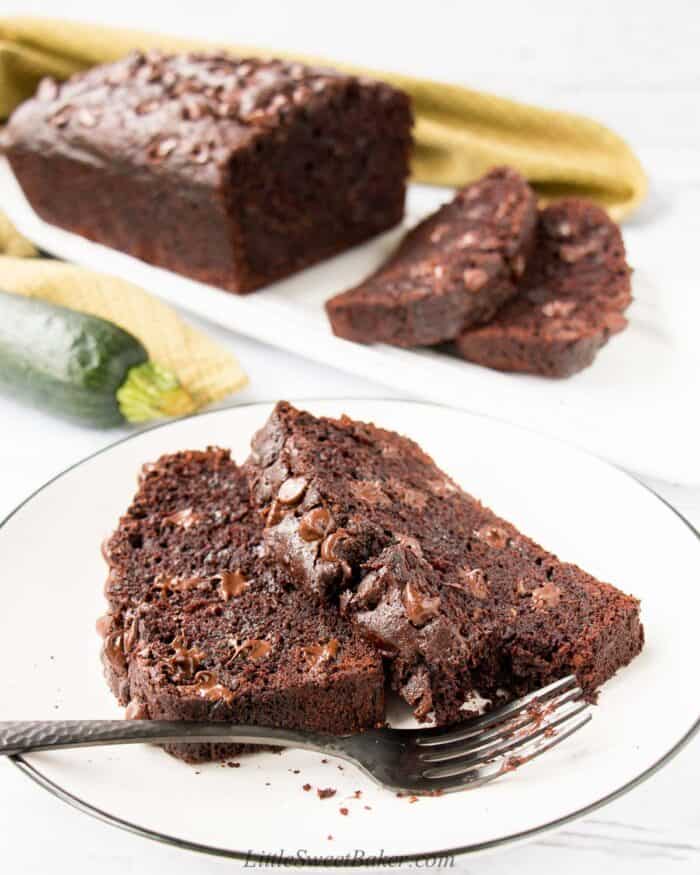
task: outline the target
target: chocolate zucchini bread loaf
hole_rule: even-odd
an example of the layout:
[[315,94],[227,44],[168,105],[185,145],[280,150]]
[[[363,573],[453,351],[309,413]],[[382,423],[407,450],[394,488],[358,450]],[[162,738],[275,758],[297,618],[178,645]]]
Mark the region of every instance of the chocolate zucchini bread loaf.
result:
[[611,335],[625,329],[627,322],[623,313],[631,301],[630,270],[626,262],[624,244],[619,230],[602,209],[588,202],[569,198],[540,211],[536,245],[517,296],[506,303],[489,324],[467,329],[456,339],[454,350],[466,359],[498,370],[524,372],[554,377],[567,377],[591,364],[597,352]]
[[[384,682],[381,657],[332,606],[320,607],[302,591],[286,585],[284,569],[265,568],[258,556],[261,530],[258,513],[249,511],[247,481],[226,450],[210,449],[205,452],[185,452],[167,456],[144,468],[137,495],[104,550],[110,569],[105,591],[110,610],[97,624],[104,637],[103,662],[109,684],[130,718],[212,720],[349,733],[383,720]],[[227,757],[241,750],[241,746],[210,744],[171,744],[168,750],[190,761]]]
[[411,139],[412,116],[407,96],[389,85],[299,64],[201,54],[166,56],[149,51],[75,75],[63,84],[44,79],[35,96],[17,109],[8,123],[6,152],[18,180],[34,209],[46,220],[154,264],[236,292],[247,292],[345,249],[401,221]]
[[391,684],[423,719],[432,711],[440,724],[465,716],[463,705],[473,691],[489,699],[516,696],[574,671],[588,695],[640,651],[644,640],[637,600],[553,556],[458,487],[415,443],[394,433],[347,419],[317,418],[281,402],[254,440],[249,462],[252,501],[265,516],[264,542],[267,559],[284,570],[289,580],[322,605],[337,604],[340,611],[388,659]]
[[523,178],[511,168],[499,168],[461,190],[455,198],[408,233],[393,256],[363,283],[330,299],[325,305],[334,333],[341,337],[364,343],[381,342],[406,347],[429,345],[455,338],[464,327],[488,321],[502,304],[514,295],[532,244],[536,220],[536,203],[534,194]]

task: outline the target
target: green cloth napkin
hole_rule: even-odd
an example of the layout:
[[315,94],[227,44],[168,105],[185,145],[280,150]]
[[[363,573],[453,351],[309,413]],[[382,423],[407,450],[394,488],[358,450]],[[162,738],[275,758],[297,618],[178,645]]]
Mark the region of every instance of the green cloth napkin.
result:
[[[544,200],[569,195],[583,196],[602,204],[617,221],[631,213],[643,200],[647,187],[645,174],[636,156],[622,139],[600,124],[584,117],[530,106],[467,88],[386,72],[372,71],[319,59],[246,46],[226,45],[225,49],[239,55],[275,56],[320,63],[386,80],[410,94],[416,116],[413,178],[420,182],[459,186],[477,177],[496,164],[508,164],[522,171]],[[6,118],[17,104],[32,95],[40,79],[48,74],[60,79],[85,68],[121,57],[132,49],[159,48],[169,52],[208,47],[199,41],[68,21],[21,17],[0,19],[0,117]]]

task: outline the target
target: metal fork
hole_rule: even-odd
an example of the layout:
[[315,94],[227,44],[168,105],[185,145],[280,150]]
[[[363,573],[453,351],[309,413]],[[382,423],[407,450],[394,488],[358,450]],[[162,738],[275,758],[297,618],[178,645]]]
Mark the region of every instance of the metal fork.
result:
[[404,793],[438,795],[446,792],[480,786],[501,776],[549,750],[582,727],[591,719],[590,706],[584,701],[574,676],[568,676],[526,696],[465,723],[449,727],[420,730],[378,729],[347,736],[335,736],[306,731],[234,725],[223,722],[197,722],[132,720],[24,721],[0,722],[0,754],[9,756],[44,750],[131,743],[228,743],[284,746],[315,751],[351,762],[381,786]]

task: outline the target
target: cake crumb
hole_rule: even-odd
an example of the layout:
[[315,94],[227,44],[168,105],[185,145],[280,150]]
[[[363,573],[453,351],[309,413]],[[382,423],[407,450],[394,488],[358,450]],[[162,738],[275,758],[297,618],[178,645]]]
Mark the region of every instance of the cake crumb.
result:
[[364,809],[370,811],[372,810],[371,806],[365,804]]
[[339,810],[341,815],[346,816],[349,814],[349,809],[345,807],[341,807]]
[[359,799],[362,797],[362,791],[360,790],[355,790],[352,798]]
[[307,792],[311,790],[312,789],[312,785],[308,783],[307,783],[303,785],[303,790]]
[[416,802],[419,801],[419,797],[418,797],[414,795],[409,798],[409,803],[411,804]]
[[327,837],[327,840],[331,841],[332,839],[333,841],[333,837],[330,833]]
[[336,795],[336,789],[328,787],[328,788],[317,788],[317,794],[320,799],[325,799],[330,798]]
[[225,764],[230,768],[240,768],[240,762],[234,761],[229,761]]

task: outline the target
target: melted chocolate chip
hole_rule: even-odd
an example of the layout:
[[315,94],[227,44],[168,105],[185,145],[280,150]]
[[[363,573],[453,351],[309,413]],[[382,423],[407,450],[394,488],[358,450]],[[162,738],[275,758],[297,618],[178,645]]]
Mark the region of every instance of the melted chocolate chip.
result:
[[341,560],[337,553],[339,545],[342,541],[349,539],[349,533],[344,529],[339,529],[326,537],[323,541],[321,547],[321,558],[326,561],[333,562]]
[[503,549],[508,545],[509,541],[508,533],[504,529],[494,525],[485,525],[474,533],[477,538],[495,549]]
[[311,510],[302,517],[299,522],[299,535],[304,541],[309,542],[322,540],[330,530],[333,524],[333,520],[329,511],[323,507],[319,507]]
[[440,596],[431,597],[421,592],[420,588],[413,582],[410,581],[404,586],[402,597],[403,604],[408,618],[412,624],[419,627],[424,625],[430,619],[438,615],[440,606]]
[[234,692],[220,683],[216,673],[209,671],[198,671],[194,678],[194,684],[191,686],[196,694],[201,697],[210,701],[217,701],[222,700],[228,704],[232,702],[234,698]]
[[120,632],[113,632],[106,637],[104,644],[104,653],[107,660],[117,675],[125,675],[127,670],[127,665],[123,645],[122,636]]
[[162,525],[168,525],[179,526],[186,530],[188,529],[199,521],[199,515],[194,512],[191,507],[174,512],[162,518]]
[[242,653],[250,659],[256,661],[263,658],[269,654],[271,650],[271,644],[265,640],[257,639],[246,639],[236,650],[236,655]]
[[315,644],[303,648],[303,651],[309,663],[311,668],[315,668],[331,660],[336,659],[339,649],[339,643],[337,639],[332,639],[324,644]]
[[219,587],[223,600],[227,601],[234,597],[238,597],[249,587],[250,583],[239,569],[233,572],[223,572],[217,576],[219,579]]
[[203,652],[195,648],[187,648],[183,641],[180,637],[176,637],[173,641],[171,645],[174,652],[171,658],[164,661],[164,665],[170,672],[173,683],[181,683],[190,679],[205,657]]
[[466,569],[462,569],[458,572],[456,580],[446,582],[446,586],[462,591],[470,593],[474,597],[482,600],[488,598],[489,594],[489,589],[485,574],[482,570],[477,568],[472,570]]
[[548,581],[532,591],[532,600],[533,606],[537,609],[546,609],[555,607],[559,604],[561,596],[561,588],[551,581]]

